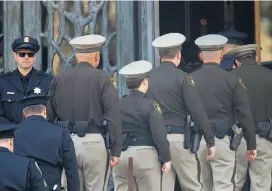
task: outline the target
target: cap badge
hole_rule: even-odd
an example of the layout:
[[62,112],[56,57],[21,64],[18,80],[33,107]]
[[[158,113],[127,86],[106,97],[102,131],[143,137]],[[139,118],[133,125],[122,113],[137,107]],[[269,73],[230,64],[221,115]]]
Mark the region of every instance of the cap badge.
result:
[[29,37],[24,37],[24,42],[29,42]]
[[36,95],[41,94],[41,89],[38,87],[36,87],[32,90],[34,90],[34,94],[38,94]]

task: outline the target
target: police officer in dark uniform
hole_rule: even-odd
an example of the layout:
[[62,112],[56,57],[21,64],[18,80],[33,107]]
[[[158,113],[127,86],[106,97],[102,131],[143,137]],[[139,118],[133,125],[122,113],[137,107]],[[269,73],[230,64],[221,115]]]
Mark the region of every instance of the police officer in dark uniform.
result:
[[244,83],[247,90],[247,94],[249,99],[251,111],[253,116],[253,120],[255,125],[254,131],[258,135],[256,136],[257,142],[257,150],[258,154],[255,161],[250,162],[249,167],[249,171],[251,182],[251,186],[250,190],[254,191],[261,190],[270,190],[272,181],[271,175],[272,167],[272,127],[271,129],[272,121],[272,101],[271,97],[272,93],[272,72],[268,69],[261,66],[256,62],[256,49],[259,47],[255,44],[251,44],[242,46],[232,49],[229,53],[233,58],[237,65],[241,66],[232,71],[236,75],[242,79]]
[[121,144],[122,139],[119,100],[118,93],[111,82],[109,74],[101,70],[97,69],[100,59],[100,50],[106,39],[102,36],[98,35],[87,35],[76,38],[68,43],[75,48],[78,65],[64,72],[54,79],[51,85],[49,94],[53,97],[49,100],[47,113],[49,121],[53,121],[56,119],[61,123],[69,123],[68,127],[72,136],[74,142],[77,155],[78,167],[81,176],[81,189],[87,191],[97,190],[102,191],[106,181],[107,161],[107,151],[102,134],[104,130],[103,123],[104,119],[107,121],[111,146],[111,158],[110,163],[113,168],[118,165],[121,152]]
[[231,69],[237,66],[233,64],[233,61],[231,56],[227,54],[229,51],[238,46],[239,46],[243,45],[248,36],[246,33],[241,32],[234,29],[229,29],[231,30],[227,30],[217,33],[220,35],[224,36],[229,39],[228,40],[226,44],[224,45],[223,52],[224,55],[220,63],[220,67],[228,71],[233,70]]
[[124,67],[118,72],[126,78],[127,87],[132,90],[129,95],[122,98],[120,102],[121,108],[121,116],[123,136],[124,136],[123,147],[119,166],[113,169],[113,174],[115,186],[115,190],[122,191],[126,191],[128,187],[128,176],[127,178],[128,167],[127,162],[129,157],[133,157],[133,172],[135,179],[135,183],[134,187],[141,191],[157,191],[161,190],[161,166],[158,157],[158,152],[161,157],[163,165],[162,170],[166,172],[169,172],[171,168],[171,162],[169,146],[166,129],[163,122],[162,113],[158,103],[147,97],[145,94],[148,88],[148,73],[152,68],[152,63],[143,60],[139,61],[133,62]]
[[27,158],[19,155],[13,154],[13,143],[14,131],[16,127],[12,125],[0,125],[0,190],[6,188],[7,190],[26,191],[49,191],[49,190],[45,181],[36,162],[32,159]]
[[7,123],[20,123],[23,119],[23,115],[22,111],[23,109],[21,105],[17,105],[18,100],[25,97],[36,94],[43,95],[47,95],[51,81],[53,78],[53,76],[37,70],[33,67],[36,60],[37,52],[39,51],[40,47],[37,39],[28,36],[24,36],[17,39],[15,39],[11,46],[14,53],[14,58],[18,64],[18,68],[14,71],[9,72],[1,75],[0,78],[0,96],[1,100],[0,107],[0,124]]
[[199,174],[198,163],[196,159],[196,154],[192,153],[185,145],[185,140],[189,139],[184,135],[187,127],[187,116],[191,115],[193,119],[204,133],[204,137],[206,141],[209,154],[208,154],[207,159],[212,159],[215,153],[214,138],[211,127],[196,88],[197,84],[194,82],[193,78],[177,68],[180,63],[181,55],[180,48],[185,39],[184,35],[177,33],[170,33],[155,39],[152,43],[154,47],[158,48],[161,61],[161,65],[150,72],[149,79],[149,88],[147,92],[147,96],[158,102],[162,110],[164,122],[167,128],[168,133],[167,137],[170,143],[170,148],[172,161],[173,171],[163,178],[163,190],[174,191],[175,171],[177,175],[182,189],[200,191],[202,186],[198,179]]
[[248,158],[250,161],[255,159],[256,155],[256,137],[249,104],[247,100],[246,90],[242,81],[234,75],[219,68],[219,64],[222,57],[222,49],[227,40],[225,36],[209,34],[198,38],[195,42],[201,49],[201,56],[204,63],[203,67],[191,74],[198,85],[198,89],[202,99],[211,124],[215,133],[216,138],[217,154],[213,161],[207,162],[205,159],[205,145],[202,145],[199,151],[200,158],[202,169],[202,176],[204,191],[216,190],[225,191],[233,190],[232,178],[235,165],[235,150],[231,150],[231,142],[229,136],[232,136],[231,128],[236,123],[235,119],[241,124],[247,144],[248,152]]
[[48,100],[48,96],[41,96],[32,96],[19,100],[19,103],[24,106],[23,112],[25,120],[17,125],[18,128],[15,133],[14,146],[14,153],[35,159],[40,167],[46,181],[50,190],[61,191],[61,176],[63,168],[65,169],[69,191],[79,191],[79,177],[75,152],[74,145],[69,133],[68,129],[54,125],[46,120],[46,105]]

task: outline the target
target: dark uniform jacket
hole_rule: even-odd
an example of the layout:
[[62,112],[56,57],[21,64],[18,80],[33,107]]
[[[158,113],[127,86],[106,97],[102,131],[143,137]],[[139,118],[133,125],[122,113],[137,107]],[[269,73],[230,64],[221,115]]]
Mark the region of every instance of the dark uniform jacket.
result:
[[[0,124],[7,123],[20,123],[23,119],[23,106],[17,104],[18,100],[31,95],[35,95],[34,90],[36,87],[36,91],[40,89],[40,95],[47,95],[51,81],[54,77],[52,75],[41,72],[33,68],[32,70],[24,79],[21,75],[17,68],[17,70],[0,75],[0,98],[1,102],[0,107]],[[24,92],[24,86],[26,86]]]
[[255,60],[248,58],[242,62],[242,65],[234,70],[233,69],[233,73],[242,79],[246,87],[249,101],[254,123],[256,128],[257,122],[268,122],[268,118],[272,118],[272,71],[268,69],[257,64]]
[[130,95],[121,98],[121,118],[122,128],[123,132],[127,132],[131,131],[130,135],[134,138],[138,138],[145,137],[153,139],[154,144],[157,148],[160,155],[164,162],[167,162],[171,160],[170,157],[169,143],[167,139],[167,133],[164,124],[161,111],[159,105],[151,99],[145,96],[145,94],[141,92],[136,90],[132,90]]
[[111,156],[120,156],[121,152],[121,127],[120,110],[118,93],[114,88],[110,81],[110,76],[105,72],[101,70],[93,68],[89,63],[79,63],[75,68],[69,69],[61,74],[61,75],[55,78],[51,85],[49,95],[53,97],[48,102],[47,112],[48,120],[53,122],[56,117],[58,117],[63,121],[68,120],[72,122],[79,121],[87,121],[94,126],[97,126],[103,128],[103,123],[104,119],[107,120],[111,144]]
[[78,169],[74,146],[73,142],[67,129],[50,123],[45,119],[41,116],[34,116],[27,117],[22,123],[18,124],[18,128],[15,132],[14,145],[14,153],[30,157],[36,160],[39,165],[47,183],[49,188],[52,189],[56,183],[58,186],[58,190],[60,190],[61,176],[63,167],[64,167],[67,178],[68,191],[79,191],[79,178]]
[[29,159],[25,157],[11,153],[7,148],[1,147],[0,148],[0,189],[5,188],[9,190],[24,191],[48,191],[48,188],[42,176],[33,159]]
[[[222,121],[226,122],[230,128],[235,122],[234,118],[241,124],[244,129],[245,134],[245,138],[248,146],[248,150],[256,149],[256,139],[254,131],[254,127],[245,88],[242,81],[234,75],[220,68],[218,64],[214,63],[205,63],[202,68],[196,71],[191,74],[195,80],[201,97],[210,121],[212,125],[214,125]],[[234,112],[236,112],[235,117]]]
[[199,97],[197,92],[196,85],[191,77],[184,72],[176,68],[174,64],[170,62],[162,62],[160,66],[152,70],[149,77],[149,88],[147,94],[147,96],[158,102],[160,104],[163,114],[163,118],[166,126],[167,125],[186,126],[186,118],[188,114],[191,114],[192,118],[198,125],[203,131],[206,142],[210,145],[214,145],[214,138],[210,124],[202,103]]

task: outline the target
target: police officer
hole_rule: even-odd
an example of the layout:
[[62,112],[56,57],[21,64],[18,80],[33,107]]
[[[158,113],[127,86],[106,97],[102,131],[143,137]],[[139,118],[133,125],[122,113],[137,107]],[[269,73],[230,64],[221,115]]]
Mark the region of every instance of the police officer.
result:
[[188,138],[184,136],[187,121],[186,118],[189,113],[195,122],[199,125],[200,129],[203,131],[209,153],[207,157],[208,160],[212,159],[215,153],[214,138],[210,125],[197,91],[196,87],[197,85],[192,78],[182,71],[176,68],[180,64],[181,54],[180,48],[185,39],[184,35],[177,33],[169,33],[155,39],[152,43],[154,47],[158,48],[161,61],[161,65],[150,72],[149,79],[149,88],[147,92],[147,95],[158,103],[162,109],[164,122],[167,128],[167,137],[170,143],[170,148],[173,170],[167,175],[163,177],[163,190],[174,190],[175,172],[177,175],[182,189],[200,191],[202,186],[198,179],[199,174],[198,163],[196,159],[196,154],[190,152],[188,148],[184,146],[184,140]]
[[158,103],[147,97],[145,94],[148,88],[148,73],[152,68],[152,63],[142,60],[140,61],[132,62],[124,67],[118,72],[126,78],[127,87],[131,90],[130,95],[122,97],[120,102],[121,108],[121,113],[122,129],[124,138],[123,145],[123,150],[120,161],[120,165],[113,170],[114,181],[115,185],[115,190],[122,191],[126,191],[128,187],[128,179],[127,175],[128,171],[128,164],[127,166],[128,157],[133,157],[133,172],[135,179],[134,190],[143,191],[149,190],[150,191],[157,191],[161,190],[161,166],[158,157],[158,152],[161,157],[163,165],[162,171],[169,172],[171,168],[171,161],[170,156],[169,143],[167,140],[167,133],[163,121],[162,112]]
[[79,177],[75,152],[74,145],[69,133],[68,129],[54,125],[46,120],[46,107],[48,96],[37,96],[32,96],[19,100],[19,103],[24,106],[23,112],[25,119],[22,123],[17,124],[18,128],[15,133],[14,148],[14,152],[17,154],[29,157],[35,159],[40,167],[46,181],[50,190],[61,191],[61,177],[63,166],[66,173],[68,187],[69,191],[79,191]]
[[17,126],[11,125],[0,125],[0,184],[0,190],[4,188],[8,190],[15,190],[20,191],[24,190],[33,191],[47,191],[49,190],[36,162],[32,159],[31,159],[18,155],[12,153],[14,147],[13,142],[14,132]]
[[[228,53],[233,57],[235,61],[240,67],[233,70],[233,73],[242,79],[244,83],[247,90],[247,94],[249,99],[251,111],[253,116],[253,120],[255,125],[254,131],[258,135],[256,136],[257,142],[257,150],[258,154],[255,161],[249,162],[249,171],[251,182],[251,191],[264,190],[270,190],[272,181],[271,177],[272,165],[272,127],[271,129],[272,121],[272,101],[271,97],[272,93],[272,74],[270,70],[261,66],[257,64],[256,59],[256,49],[259,47],[255,44],[241,46],[233,49]],[[236,189],[241,191],[241,187]]]
[[219,64],[222,57],[222,50],[224,45],[227,41],[227,38],[220,35],[209,34],[198,38],[194,41],[201,49],[201,56],[204,63],[203,67],[191,74],[195,80],[202,99],[211,124],[215,133],[215,143],[217,147],[217,153],[214,159],[209,162],[205,160],[206,149],[206,145],[201,145],[199,153],[202,169],[202,178],[204,189],[204,191],[218,190],[223,191],[229,191],[233,190],[232,178],[235,165],[235,151],[230,149],[230,140],[229,136],[232,136],[230,129],[235,122],[234,118],[240,123],[244,131],[246,142],[247,140],[248,156],[248,160],[254,160],[256,156],[256,140],[253,121],[243,82],[234,75],[219,68]]
[[236,67],[237,66],[233,64],[233,61],[231,56],[227,54],[229,51],[238,46],[239,46],[243,45],[248,36],[246,33],[241,32],[234,29],[230,29],[217,33],[227,38],[228,40],[226,44],[224,45],[223,52],[224,55],[220,63],[220,67],[228,71]]
[[37,39],[28,36],[24,36],[17,39],[15,39],[11,46],[14,53],[14,57],[19,67],[14,71],[9,72],[4,74],[0,76],[0,95],[1,99],[0,108],[0,123],[20,123],[23,119],[23,115],[22,111],[23,109],[21,105],[17,105],[18,100],[25,97],[36,94],[43,95],[47,95],[52,78],[52,75],[41,72],[36,70],[33,66],[36,60],[37,52],[39,51],[40,47]]
[[102,70],[96,69],[99,63],[100,57],[100,50],[105,41],[105,37],[98,35],[87,35],[73,39],[69,44],[75,48],[78,64],[75,68],[69,69],[55,78],[51,85],[49,94],[52,95],[52,99],[49,100],[47,113],[49,121],[54,121],[57,117],[60,122],[65,122],[69,121],[72,138],[74,142],[77,155],[78,167],[81,177],[82,184],[81,189],[86,191],[103,190],[107,168],[107,151],[102,134],[103,130],[103,124],[104,118],[107,122],[111,144],[111,159],[110,161],[111,167],[116,167],[119,163],[119,159],[121,152],[121,123],[120,116],[119,99],[117,91],[113,86],[110,80],[110,76]]

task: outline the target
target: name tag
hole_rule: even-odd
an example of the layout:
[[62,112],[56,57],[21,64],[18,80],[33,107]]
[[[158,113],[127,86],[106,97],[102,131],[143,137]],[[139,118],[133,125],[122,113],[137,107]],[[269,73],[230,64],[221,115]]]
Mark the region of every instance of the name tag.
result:
[[7,94],[16,94],[13,92],[7,92]]

